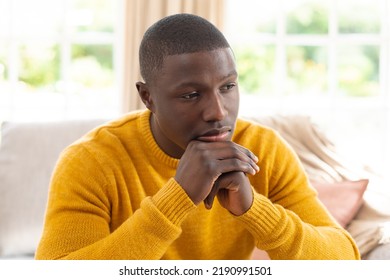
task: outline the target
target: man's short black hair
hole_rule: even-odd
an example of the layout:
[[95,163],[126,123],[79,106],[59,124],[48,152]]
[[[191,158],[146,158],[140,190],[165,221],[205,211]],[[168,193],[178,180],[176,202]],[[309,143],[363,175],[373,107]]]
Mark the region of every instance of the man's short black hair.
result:
[[201,17],[190,14],[178,14],[166,17],[158,21],[150,27],[145,33],[141,42],[139,53],[139,58],[141,74],[146,83],[152,81],[157,70],[161,70],[165,57],[171,55],[176,55],[181,54],[215,50],[221,48],[230,48],[229,44],[221,31],[216,28],[213,24]]

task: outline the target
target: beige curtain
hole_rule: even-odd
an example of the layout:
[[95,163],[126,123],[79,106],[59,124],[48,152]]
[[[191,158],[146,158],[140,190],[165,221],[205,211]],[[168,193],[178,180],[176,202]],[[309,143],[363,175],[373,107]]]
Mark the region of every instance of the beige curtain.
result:
[[224,0],[125,0],[125,26],[124,67],[124,74],[122,106],[123,113],[133,110],[140,109],[144,107],[138,95],[135,85],[136,82],[141,80],[139,69],[138,56],[138,48],[143,35],[147,28],[155,22],[165,16],[178,13],[192,13],[203,17],[209,20],[223,31]]

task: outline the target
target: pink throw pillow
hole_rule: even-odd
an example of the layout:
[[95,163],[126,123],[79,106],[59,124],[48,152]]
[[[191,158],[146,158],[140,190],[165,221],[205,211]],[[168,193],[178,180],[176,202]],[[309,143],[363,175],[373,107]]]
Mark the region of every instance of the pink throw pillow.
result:
[[333,183],[321,182],[311,182],[313,187],[318,191],[319,198],[339,224],[345,228],[351,221],[357,213],[361,206],[363,202],[363,195],[367,187],[369,180],[365,179],[355,181],[345,181]]

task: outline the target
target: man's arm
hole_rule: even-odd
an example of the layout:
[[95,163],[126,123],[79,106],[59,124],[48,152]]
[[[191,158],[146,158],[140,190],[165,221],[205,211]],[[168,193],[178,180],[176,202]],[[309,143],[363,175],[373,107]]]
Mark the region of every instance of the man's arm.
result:
[[[111,180],[120,180],[120,178],[111,178],[101,168],[100,162],[84,148],[79,146],[65,151],[55,170],[52,180],[43,234],[36,255],[36,259],[160,259],[174,240],[181,234],[181,223],[196,207],[176,181],[172,179],[167,182],[153,196],[144,198],[140,203],[139,209],[133,212],[132,208],[124,208],[114,209],[120,207],[130,207],[129,202],[134,201],[134,197],[129,197],[124,185],[120,190],[113,188]],[[135,189],[131,195],[136,195]]]
[[[268,135],[266,141],[272,143],[261,157],[267,159],[260,162],[262,169],[256,176],[250,178],[254,189],[254,198],[252,207],[245,213],[237,218],[245,223],[248,229],[255,238],[257,247],[268,252],[269,256],[273,259],[359,259],[360,257],[356,244],[346,230],[339,226],[320,202],[315,191],[309,184],[308,179],[302,165],[293,150],[281,139],[272,133]],[[259,184],[266,184],[266,191],[260,194]]]

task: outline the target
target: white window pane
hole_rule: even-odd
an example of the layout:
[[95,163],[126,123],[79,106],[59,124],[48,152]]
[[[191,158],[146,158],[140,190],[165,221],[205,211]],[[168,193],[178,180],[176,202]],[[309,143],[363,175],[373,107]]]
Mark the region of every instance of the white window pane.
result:
[[337,1],[338,15],[339,33],[380,33],[381,13],[381,0],[344,0],[342,1]]
[[379,46],[356,46],[346,45],[340,47],[338,51],[338,59],[339,63],[338,68],[338,72],[339,94],[344,96],[357,97],[363,97],[376,96],[380,94],[379,75]]
[[81,118],[88,117],[92,117],[101,118],[105,116],[111,116],[115,114],[115,106],[116,102],[115,95],[115,86],[113,64],[113,45],[72,45],[72,58],[70,68],[70,84],[68,98],[68,109],[73,116],[77,116]]
[[276,33],[276,24],[279,6],[277,1],[269,1],[247,0],[241,0],[239,1],[227,1],[226,29],[232,34],[239,34],[241,35],[259,33]]
[[8,58],[7,60],[8,54],[8,47],[5,43],[1,42],[0,43],[0,90],[1,88],[1,84],[7,80],[8,78]]
[[27,91],[34,91],[39,90],[52,92],[56,90],[56,84],[60,78],[60,49],[59,45],[52,43],[28,42],[30,43],[21,44],[19,48],[19,81],[25,85],[24,90]]
[[275,47],[273,46],[262,45],[258,46],[254,45],[243,45],[241,46],[234,47],[235,56],[236,56],[240,87],[241,92],[248,94],[259,94],[263,96],[272,95],[273,91],[275,87],[274,83],[275,73]]
[[72,10],[70,22],[75,32],[113,32],[115,19],[116,5],[117,1],[107,0],[72,0]]
[[104,0],[38,0],[34,1],[26,0],[0,0],[0,120],[45,120],[49,119],[109,117],[118,114],[118,80],[113,65],[114,50],[116,49],[113,33],[115,32],[119,10],[117,6],[120,1]]
[[64,11],[63,0],[36,0],[32,1],[24,0],[13,0],[12,21],[14,31],[14,35],[21,37],[57,36],[60,31],[61,33],[61,22],[63,19]]
[[291,1],[285,1],[288,3],[284,3],[284,8],[285,6],[287,16],[286,19],[286,29],[287,33],[292,34],[324,34],[328,33],[328,9],[325,1],[313,0],[295,0]]
[[72,56],[71,71],[72,83],[76,85],[76,87],[84,91],[89,89],[94,90],[103,88],[112,87],[114,82],[113,63],[113,47],[110,45],[73,45],[72,50]]
[[324,94],[327,90],[327,50],[325,47],[305,46],[289,46],[287,49],[287,83],[286,92],[287,94],[302,95]]
[[10,7],[11,3],[10,0],[0,0],[0,43],[3,39],[1,38],[4,38],[9,35],[10,27]]

